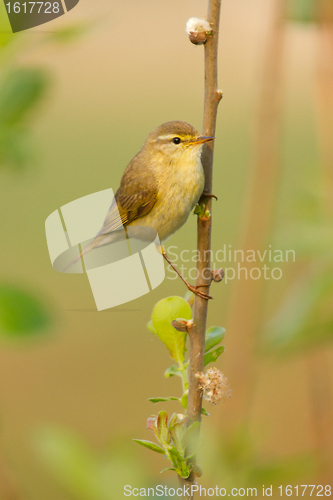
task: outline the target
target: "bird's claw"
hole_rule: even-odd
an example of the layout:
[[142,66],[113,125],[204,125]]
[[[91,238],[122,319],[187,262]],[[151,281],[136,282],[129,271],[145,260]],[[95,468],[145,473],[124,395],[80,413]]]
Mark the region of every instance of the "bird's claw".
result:
[[208,191],[203,191],[200,199],[203,198],[207,197],[212,198],[213,198],[217,201],[218,200],[217,196],[211,193],[206,192]]
[[198,287],[205,286],[210,286],[208,285],[190,285],[188,282],[187,285],[188,289],[196,295],[206,300],[213,299],[213,297],[199,290],[198,291]]

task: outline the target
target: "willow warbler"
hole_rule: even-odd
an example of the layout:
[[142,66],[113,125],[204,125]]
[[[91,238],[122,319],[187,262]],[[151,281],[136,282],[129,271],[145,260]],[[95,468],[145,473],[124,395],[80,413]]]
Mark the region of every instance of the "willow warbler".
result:
[[[107,214],[103,226],[91,244],[82,252],[81,256],[96,247],[106,244],[112,240],[111,233],[124,226],[151,227],[158,233],[160,241],[164,241],[182,226],[199,200],[204,190],[204,173],[201,161],[201,152],[202,144],[215,138],[211,137],[201,137],[197,130],[187,123],[180,121],[171,121],[163,124],[156,128],[147,138],[138,154],[129,163],[122,177],[120,187],[116,193],[115,198]],[[197,294],[205,298],[210,297],[189,284],[180,274],[168,258],[162,246],[162,254],[189,288]]]

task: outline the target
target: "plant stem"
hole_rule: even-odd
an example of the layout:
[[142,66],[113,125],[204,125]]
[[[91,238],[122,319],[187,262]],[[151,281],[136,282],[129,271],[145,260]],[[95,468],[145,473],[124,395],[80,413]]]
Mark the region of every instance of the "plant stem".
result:
[[183,362],[181,361],[179,361],[179,368],[181,372],[182,376],[183,390],[183,394],[187,389],[188,391],[188,380],[187,371],[185,366]]
[[[208,309],[208,301],[196,295],[194,302],[193,312],[194,324],[188,333],[190,346],[189,352],[190,358],[188,372],[189,386],[187,410],[190,425],[195,421],[201,422],[202,392],[196,374],[204,370],[204,354],[206,325]],[[205,53],[205,88],[204,99],[203,136],[215,136],[217,112],[218,105],[222,97],[222,93],[218,91],[217,78],[217,67],[218,41],[221,0],[209,0],[207,20],[212,28],[212,34],[207,40],[204,47]],[[211,281],[210,260],[211,238],[211,219],[203,220],[198,217],[197,228],[197,247],[199,254],[197,265],[197,286],[208,285],[203,287],[205,293],[209,293],[209,289]],[[205,183],[204,192],[212,194],[212,181],[214,140],[203,145],[202,156],[202,162],[205,174]],[[181,483],[187,486],[192,484],[196,478],[193,473],[186,481],[181,479]],[[211,198],[207,197],[206,209],[211,212]],[[193,496],[185,497],[192,500]],[[195,463],[195,456],[191,461]]]
[[[196,295],[193,310],[194,325],[189,332],[190,350],[189,348],[190,360],[188,371],[189,385],[187,412],[189,419],[189,425],[196,421],[201,422],[202,392],[196,374],[204,370],[205,337],[208,308],[208,301]],[[218,105],[222,97],[222,93],[218,91],[217,78],[217,67],[218,41],[221,0],[209,0],[207,20],[210,24],[212,29],[212,34],[207,40],[204,47],[205,53],[205,90],[204,99],[203,136],[215,136],[217,112]],[[197,247],[199,254],[197,265],[197,287],[205,285],[204,292],[209,294],[209,289],[211,281],[210,260],[211,238],[211,226],[212,220],[203,220],[198,217],[197,228]],[[202,162],[205,174],[205,183],[204,192],[212,194],[212,186],[214,140],[203,145],[202,156]],[[195,477],[193,473],[184,483],[188,485],[194,483]],[[211,198],[207,197],[206,209],[211,212]],[[195,456],[191,461],[195,463]],[[192,500],[192,495],[188,498]]]
[[[221,0],[209,0],[207,21],[211,24],[213,32],[205,44],[205,85],[203,131],[203,136],[215,136],[217,109],[222,96],[217,87],[217,70],[218,36]],[[202,394],[196,374],[204,370],[204,349],[206,325],[208,306],[208,301],[195,295],[193,319],[195,325],[189,333],[190,346],[189,383],[188,405],[187,410],[189,418],[189,424],[201,420]],[[211,232],[211,220],[202,220],[198,217],[197,228],[197,247],[199,254],[197,265],[197,286],[208,285],[204,287],[204,292],[209,294],[209,286],[211,281],[210,264]],[[205,192],[212,193],[212,179],[214,140],[203,145],[202,162],[205,173]],[[211,212],[211,198],[207,198],[206,208]]]

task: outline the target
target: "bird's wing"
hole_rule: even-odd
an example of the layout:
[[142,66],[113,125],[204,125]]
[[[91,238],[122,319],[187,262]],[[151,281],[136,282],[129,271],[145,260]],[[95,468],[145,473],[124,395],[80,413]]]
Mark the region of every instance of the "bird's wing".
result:
[[141,190],[131,194],[124,193],[121,187],[117,192],[107,215],[102,228],[98,234],[98,236],[107,234],[129,224],[136,219],[148,213],[154,205],[157,199],[157,189],[154,187]]
[[81,258],[94,248],[107,244],[108,242],[107,234],[123,227],[127,225],[134,220],[148,213],[155,204],[157,197],[157,189],[153,188],[139,191],[132,195],[125,195],[121,193],[121,187],[117,192],[106,217],[102,228],[91,243],[64,269],[64,272]]
[[122,178],[121,185],[116,194],[105,219],[103,226],[95,238],[65,269],[65,271],[91,250],[95,248],[109,243],[108,234],[119,229],[129,224],[136,219],[143,216],[149,212],[156,202],[158,194],[158,188],[153,173],[144,161],[146,168],[142,169],[142,163],[138,161],[140,152],[130,163],[126,169]]

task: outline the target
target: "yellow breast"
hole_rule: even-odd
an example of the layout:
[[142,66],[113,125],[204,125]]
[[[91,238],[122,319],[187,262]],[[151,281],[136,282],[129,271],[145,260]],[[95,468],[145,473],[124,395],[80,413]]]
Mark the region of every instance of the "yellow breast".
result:
[[199,151],[195,151],[176,161],[172,162],[168,167],[167,171],[162,172],[160,169],[157,174],[158,184],[158,198],[155,205],[149,213],[133,222],[131,225],[138,225],[153,227],[158,233],[161,241],[165,240],[183,225],[201,196],[204,186],[204,174],[201,162]]

